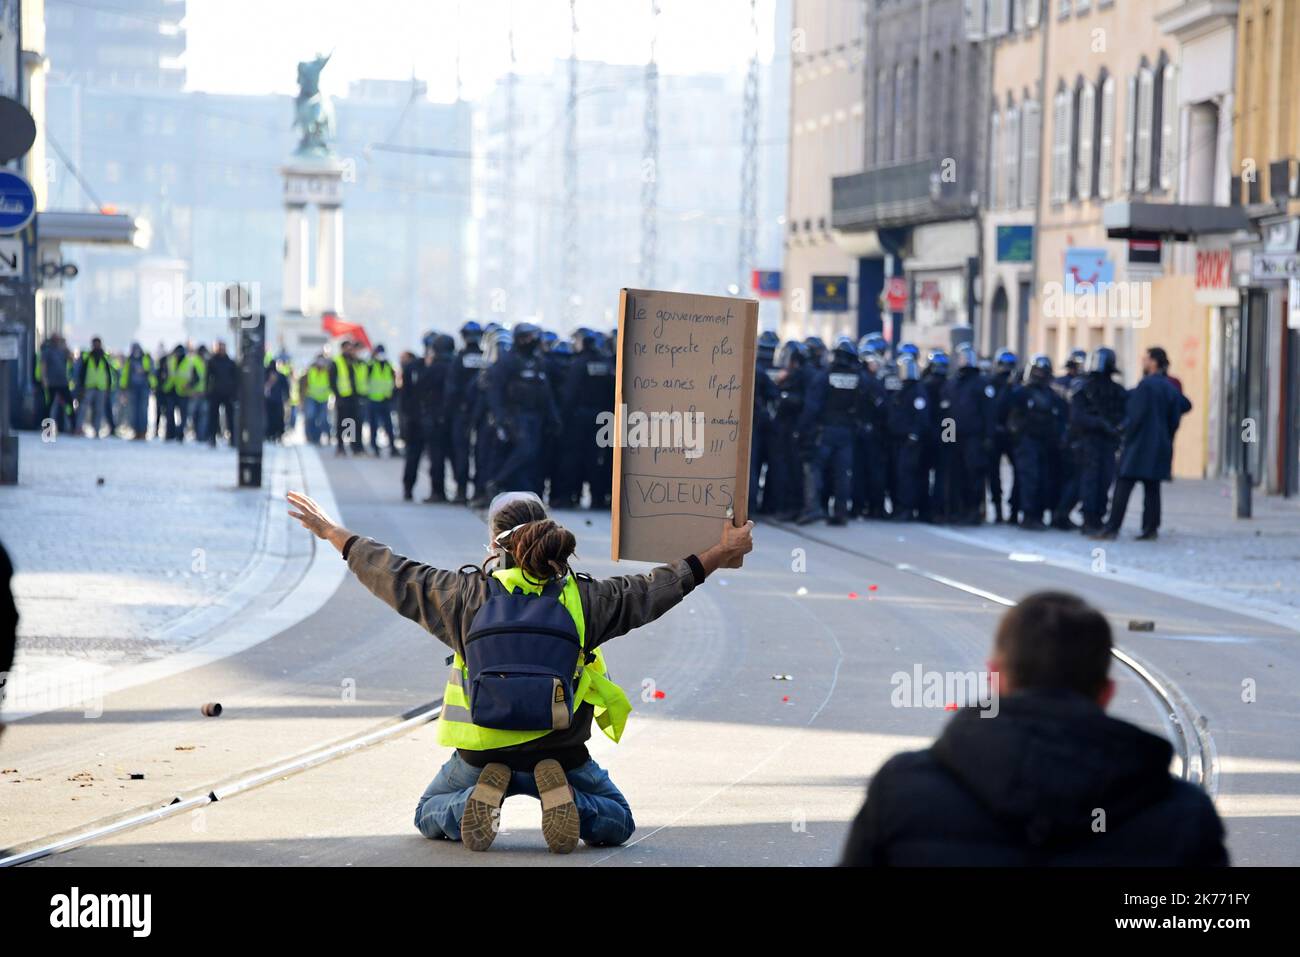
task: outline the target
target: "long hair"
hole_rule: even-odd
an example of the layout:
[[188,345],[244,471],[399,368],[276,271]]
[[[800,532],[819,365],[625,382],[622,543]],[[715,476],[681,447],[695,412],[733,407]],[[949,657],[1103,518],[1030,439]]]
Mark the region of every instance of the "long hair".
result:
[[569,571],[569,561],[576,549],[576,538],[572,533],[548,517],[541,501],[532,496],[521,496],[503,504],[494,511],[490,509],[489,532],[496,549],[482,564],[483,573],[488,573],[493,562],[501,560],[503,553],[531,579],[541,582],[566,575]]

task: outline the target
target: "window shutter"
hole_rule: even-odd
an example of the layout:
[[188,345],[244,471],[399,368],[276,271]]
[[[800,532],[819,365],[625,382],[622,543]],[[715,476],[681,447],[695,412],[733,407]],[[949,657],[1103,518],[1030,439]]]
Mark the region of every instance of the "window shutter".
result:
[[1178,102],[1175,66],[1171,63],[1164,66],[1162,88],[1159,186],[1163,191],[1173,191],[1177,171],[1179,120]]
[[988,0],[987,37],[1000,37],[1008,32],[1008,0]]
[[1052,150],[1052,166],[1051,199],[1054,203],[1063,203],[1068,196],[1068,163],[1070,110],[1069,105],[1070,97],[1067,91],[1059,91],[1054,98]]
[[905,64],[899,63],[895,68],[893,151],[893,160],[897,162],[906,159],[906,124],[908,116],[907,101],[907,69]]
[[1040,107],[1035,101],[1027,101],[1023,107],[1022,156],[1021,196],[1020,200],[1021,206],[1032,206],[1037,204],[1039,176],[1039,138],[1041,130]]
[[1003,151],[1005,170],[1005,185],[1003,202],[1006,207],[1013,208],[1019,205],[1020,187],[1020,171],[1019,167],[1021,152],[1020,131],[1021,133],[1020,110],[1013,105],[1007,112],[1006,128],[1004,132],[1005,146]]
[[1127,90],[1126,113],[1126,122],[1123,165],[1123,193],[1128,193],[1133,190],[1134,180],[1134,157],[1136,149],[1137,109],[1137,78],[1132,76],[1128,78]]
[[1115,86],[1114,77],[1108,75],[1102,86],[1101,101],[1100,143],[1098,153],[1098,195],[1105,200],[1111,197],[1113,188],[1114,129],[1115,119]]
[[1076,165],[1076,191],[1079,199],[1089,199],[1093,196],[1092,187],[1093,155],[1095,136],[1095,88],[1093,84],[1085,82],[1081,91],[1079,104],[1077,158]]
[[1134,192],[1144,193],[1151,190],[1153,121],[1154,107],[1154,76],[1151,68],[1144,68],[1140,71],[1138,89],[1138,106],[1136,120],[1136,138]]
[[987,200],[989,208],[994,209],[999,208],[1000,201],[999,192],[999,181],[1001,173],[1001,141],[1000,134],[1001,118],[996,108],[992,114],[990,123],[989,168],[988,195]]

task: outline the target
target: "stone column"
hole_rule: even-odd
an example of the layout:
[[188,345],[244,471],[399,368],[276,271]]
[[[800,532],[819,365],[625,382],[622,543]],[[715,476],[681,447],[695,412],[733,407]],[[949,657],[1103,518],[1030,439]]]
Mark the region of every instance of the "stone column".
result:
[[308,227],[305,204],[288,204],[286,208],[282,308],[287,313],[300,313],[304,311],[306,289],[308,284],[308,261],[307,254]]
[[317,307],[321,313],[330,312],[341,313],[343,280],[343,244],[341,207],[334,205],[319,205],[318,210],[318,229],[316,267],[317,285]]

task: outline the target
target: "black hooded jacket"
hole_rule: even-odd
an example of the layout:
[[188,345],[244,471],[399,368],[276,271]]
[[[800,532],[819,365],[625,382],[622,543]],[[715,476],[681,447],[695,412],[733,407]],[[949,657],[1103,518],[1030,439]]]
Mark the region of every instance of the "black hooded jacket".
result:
[[947,866],[1223,866],[1228,863],[1221,823],[1210,799],[1200,788],[1170,776],[1172,749],[1168,741],[1105,714],[1096,704],[1076,694],[1032,691],[1002,697],[997,717],[982,717],[976,708],[958,712],[929,750],[898,754],[885,763],[870,783],[867,800],[852,826],[843,865]]

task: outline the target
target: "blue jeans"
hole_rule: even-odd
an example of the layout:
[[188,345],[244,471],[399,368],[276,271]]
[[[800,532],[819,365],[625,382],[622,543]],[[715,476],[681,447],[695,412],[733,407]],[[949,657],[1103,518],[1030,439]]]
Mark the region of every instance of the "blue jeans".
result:
[[[624,843],[636,829],[628,802],[602,768],[592,759],[566,774],[580,816],[580,837],[589,844],[615,846]],[[480,769],[469,765],[454,752],[419,799],[414,819],[416,828],[427,838],[460,840],[460,825],[466,803],[478,780]],[[537,799],[538,793],[532,772],[512,772],[507,797],[523,794]]]

